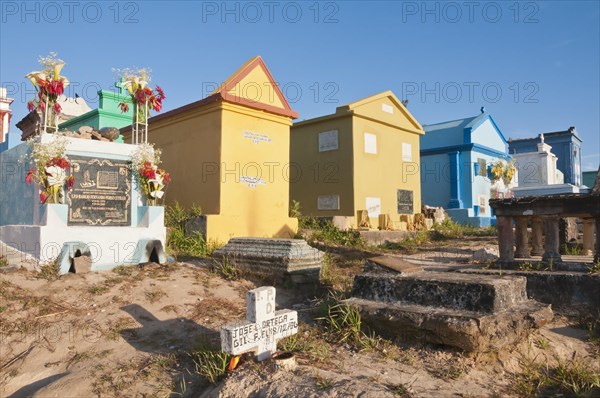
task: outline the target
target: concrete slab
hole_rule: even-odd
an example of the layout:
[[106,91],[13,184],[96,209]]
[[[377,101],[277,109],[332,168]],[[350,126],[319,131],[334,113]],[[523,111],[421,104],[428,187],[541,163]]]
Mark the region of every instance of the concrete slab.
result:
[[417,265],[396,257],[388,256],[379,256],[370,258],[365,261],[365,272],[390,272],[402,274],[418,272],[423,271],[423,268]]
[[526,278],[519,276],[498,276],[449,272],[425,272],[404,274],[368,272],[355,277],[352,296],[344,303],[358,307],[364,322],[380,334],[393,339],[441,344],[457,347],[466,351],[484,351],[495,350],[520,340],[534,328],[539,327],[552,319],[552,311],[549,305],[527,299],[526,291]]

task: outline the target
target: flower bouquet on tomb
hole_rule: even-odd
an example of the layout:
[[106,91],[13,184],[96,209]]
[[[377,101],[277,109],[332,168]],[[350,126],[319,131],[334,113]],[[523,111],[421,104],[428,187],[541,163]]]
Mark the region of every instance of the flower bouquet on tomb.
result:
[[146,203],[151,206],[156,206],[162,200],[164,200],[165,190],[171,179],[169,173],[158,167],[161,162],[160,156],[162,151],[155,149],[152,144],[144,143],[138,145],[132,156],[132,166],[134,175],[142,192],[143,192]]
[[39,57],[38,62],[42,66],[42,70],[29,72],[25,77],[30,80],[36,91],[36,97],[32,100],[28,101],[27,105],[29,112],[39,111],[42,115],[42,130],[44,133],[49,132],[55,132],[57,129],[57,117],[62,111],[58,98],[64,93],[65,87],[69,85],[69,80],[65,77],[60,75],[61,71],[65,64],[65,62],[57,57],[56,52],[51,52],[47,57]]
[[70,164],[65,152],[67,141],[66,137],[59,137],[49,143],[43,143],[30,140],[29,144],[33,147],[28,157],[29,163],[32,166],[26,176],[25,179],[28,184],[36,183],[39,187],[40,203],[51,203],[60,204],[64,203],[64,187],[71,189],[74,182],[74,177],[69,175]]
[[[150,110],[160,112],[162,108],[162,103],[166,98],[164,92],[160,86],[156,85],[156,89],[152,89],[149,85],[150,79],[150,71],[148,68],[136,69],[127,69],[121,70],[115,70],[118,74],[120,78],[121,84],[127,91],[130,96],[133,107],[133,122],[132,137],[133,143],[147,142],[147,134],[148,130],[147,125]],[[129,105],[126,101],[118,104],[122,113],[129,112]]]

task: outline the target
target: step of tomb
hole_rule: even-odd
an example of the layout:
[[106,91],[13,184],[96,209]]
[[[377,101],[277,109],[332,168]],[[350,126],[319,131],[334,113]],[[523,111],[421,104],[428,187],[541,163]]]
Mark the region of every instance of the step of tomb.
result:
[[501,277],[445,272],[429,272],[406,274],[374,273],[369,272],[355,276],[352,296],[358,298],[389,303],[398,302],[417,305],[478,312],[483,313],[491,313],[509,308],[527,300],[526,289],[526,279],[522,277]]
[[497,350],[508,345],[521,341],[535,328],[539,328],[551,320],[553,315],[549,305],[530,300],[523,301],[508,309],[491,314],[487,314],[479,312],[409,304],[397,302],[393,303],[369,300],[353,297],[344,302],[349,305],[358,308],[363,322],[380,335],[395,341],[440,344],[456,347],[466,351],[486,351]]

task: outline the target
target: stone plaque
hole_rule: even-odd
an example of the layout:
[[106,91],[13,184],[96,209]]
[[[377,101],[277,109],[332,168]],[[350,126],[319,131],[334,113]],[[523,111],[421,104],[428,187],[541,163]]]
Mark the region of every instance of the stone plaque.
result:
[[330,131],[320,132],[318,138],[319,148],[319,152],[329,151],[338,149],[339,145],[338,138],[338,130],[332,130]]
[[413,191],[407,190],[402,190],[400,188],[397,192],[397,208],[398,214],[414,214],[413,203]]
[[339,210],[340,208],[340,200],[339,195],[322,195],[318,196],[318,200],[317,207],[318,205],[318,210]]
[[71,164],[71,172],[75,179],[73,187],[67,196],[67,202],[69,206],[68,217],[68,225],[122,226],[131,226],[131,220],[131,163],[124,160],[118,160],[96,157],[71,156],[69,156]]

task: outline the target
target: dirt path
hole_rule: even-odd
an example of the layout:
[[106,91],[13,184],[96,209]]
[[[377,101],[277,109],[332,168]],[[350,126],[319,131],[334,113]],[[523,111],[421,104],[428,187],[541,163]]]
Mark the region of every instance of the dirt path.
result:
[[[196,350],[219,343],[219,326],[229,321],[245,317],[245,292],[257,286],[256,282],[245,280],[227,281],[203,268],[190,264],[164,267],[153,264],[145,267],[118,268],[114,271],[65,276],[53,281],[37,279],[35,272],[21,271],[0,275],[0,397],[153,397],[245,397],[389,397],[445,397],[518,396],[514,389],[531,362],[555,364],[576,357],[600,369],[597,348],[587,341],[587,332],[569,326],[569,322],[560,317],[507,352],[469,356],[444,347],[422,346],[404,347],[383,342],[374,350],[356,352],[346,345],[332,344],[314,323],[311,308],[319,304],[318,300],[297,299],[293,291],[278,288],[278,305],[299,310],[302,327],[299,338],[303,348],[297,351],[298,367],[293,371],[276,370],[268,363],[245,362],[222,382],[213,387],[196,373],[191,354]],[[360,256],[341,256],[335,261],[347,283],[361,267]]]

